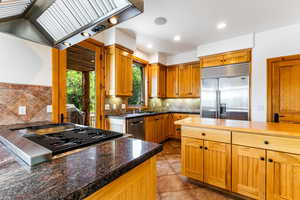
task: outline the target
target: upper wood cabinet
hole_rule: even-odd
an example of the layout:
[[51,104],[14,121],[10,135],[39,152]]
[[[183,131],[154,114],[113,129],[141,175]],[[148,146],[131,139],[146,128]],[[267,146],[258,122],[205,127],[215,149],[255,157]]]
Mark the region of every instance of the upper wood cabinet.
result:
[[166,72],[166,96],[170,98],[174,98],[179,97],[178,86],[178,66],[168,66]]
[[200,96],[200,78],[201,80],[200,73],[200,67],[199,62],[194,62],[196,63],[191,63],[178,65],[167,67],[167,79],[166,84],[167,90],[166,97],[171,98],[183,97],[184,98],[196,98]]
[[157,97],[162,98],[166,97],[166,67],[163,65],[158,63],[156,64],[151,64],[150,68],[149,69],[149,90],[150,92],[149,97]]
[[221,54],[214,55],[204,56],[200,58],[201,67],[209,67],[220,66],[224,65],[241,63],[246,62],[251,62],[251,49],[247,49],[243,50],[239,50],[237,51],[228,52]]
[[130,50],[123,47],[119,45],[111,45],[113,46],[108,46],[106,52],[106,67],[105,65],[106,73],[105,71],[106,77],[106,94],[108,95],[121,96],[132,96],[132,69],[133,59],[132,54],[134,53]]

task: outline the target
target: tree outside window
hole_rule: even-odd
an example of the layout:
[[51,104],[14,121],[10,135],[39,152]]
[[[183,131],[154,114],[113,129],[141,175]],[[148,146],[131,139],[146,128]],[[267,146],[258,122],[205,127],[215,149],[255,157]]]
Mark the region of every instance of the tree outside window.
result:
[[128,100],[128,104],[131,106],[143,106],[145,101],[145,90],[144,71],[144,66],[138,63],[133,63],[133,94]]

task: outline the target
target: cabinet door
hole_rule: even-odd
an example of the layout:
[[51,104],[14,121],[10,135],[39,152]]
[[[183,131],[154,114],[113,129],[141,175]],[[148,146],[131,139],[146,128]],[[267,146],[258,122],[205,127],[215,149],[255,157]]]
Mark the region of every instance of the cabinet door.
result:
[[171,98],[178,97],[179,93],[178,92],[178,68],[177,66],[173,66],[171,67],[167,67],[167,92],[166,96]]
[[266,159],[265,160],[266,154],[265,150],[235,145],[232,145],[232,170],[233,174],[232,181],[232,191],[251,198],[256,199],[265,200],[265,181]]
[[145,120],[145,140],[149,142],[154,142],[155,138],[155,121],[154,117],[146,117]]
[[191,67],[191,77],[189,78],[191,81],[191,91],[189,96],[192,97],[200,97],[200,86],[201,82],[200,71],[200,65],[198,62],[197,64],[193,64]]
[[251,51],[249,50],[239,50],[241,51],[229,52],[224,54],[224,63],[225,65],[230,64],[234,64],[246,62],[250,62],[251,60]]
[[158,73],[159,71],[158,80],[159,84],[158,85],[158,97],[162,97],[160,98],[166,97],[166,69],[165,67],[160,65],[159,68]]
[[191,95],[192,95],[191,88],[191,66],[189,65],[181,65],[179,68],[178,80],[179,96],[182,97],[187,97]]
[[182,171],[183,175],[201,181],[203,181],[203,140],[196,139],[184,137],[183,136],[181,145],[182,167]]
[[220,66],[224,64],[223,58],[224,59],[223,55],[212,55],[210,56],[205,56],[200,58],[201,63],[201,67],[207,67]]
[[132,59],[132,55],[125,51],[118,49],[116,49],[116,53],[115,80],[115,86],[116,96],[132,96],[132,63],[133,63]]
[[216,186],[223,189],[231,190],[231,146],[230,144],[220,143],[221,142],[204,141],[204,182],[208,184]]
[[175,138],[175,123],[174,125],[175,120],[175,116],[174,114],[170,114],[169,117],[169,126],[168,137],[173,138]]
[[267,166],[267,200],[296,200],[300,199],[300,156],[291,154],[271,151],[267,151],[267,159],[268,157]]

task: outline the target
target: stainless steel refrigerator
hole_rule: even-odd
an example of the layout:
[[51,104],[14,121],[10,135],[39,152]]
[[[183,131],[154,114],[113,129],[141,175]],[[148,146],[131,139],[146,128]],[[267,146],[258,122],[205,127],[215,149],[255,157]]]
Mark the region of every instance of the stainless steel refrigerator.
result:
[[241,64],[229,65],[217,67],[202,68],[201,75],[201,116],[207,118],[233,119],[238,120],[249,120],[249,69],[250,63],[243,63]]

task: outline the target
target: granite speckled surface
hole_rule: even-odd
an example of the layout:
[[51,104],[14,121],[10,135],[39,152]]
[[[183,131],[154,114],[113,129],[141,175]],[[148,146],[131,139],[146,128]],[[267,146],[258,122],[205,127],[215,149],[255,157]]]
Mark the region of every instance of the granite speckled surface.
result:
[[90,195],[130,170],[161,151],[162,147],[161,145],[128,138],[121,138],[109,141],[92,146],[78,152],[55,159],[49,162],[43,163],[33,168],[30,168],[8,151],[5,146],[0,143],[0,199],[8,200],[23,199],[29,200],[76,199],[82,199]]

